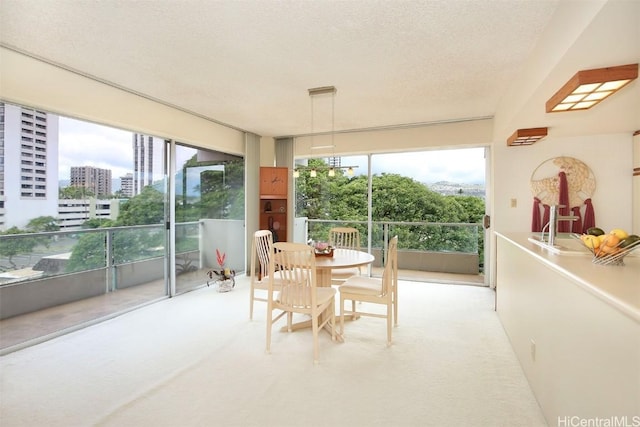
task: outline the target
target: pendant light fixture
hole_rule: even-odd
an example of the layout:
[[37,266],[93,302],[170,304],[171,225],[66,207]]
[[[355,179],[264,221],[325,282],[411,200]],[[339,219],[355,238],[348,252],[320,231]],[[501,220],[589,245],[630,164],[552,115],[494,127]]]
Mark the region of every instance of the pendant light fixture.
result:
[[[311,150],[321,149],[334,148],[333,140],[334,128],[335,95],[337,91],[334,86],[325,86],[321,87],[308,89],[309,95],[311,98],[311,127],[312,125],[311,133],[312,143]],[[316,146],[314,143],[314,97],[320,95],[324,95],[327,94],[331,94],[332,98],[332,104],[331,109],[332,113],[331,144],[320,145]]]
[[[335,133],[335,97],[338,90],[333,86],[325,86],[315,88],[307,89],[311,100],[311,131],[310,135],[311,143],[311,150],[332,149],[331,159],[336,159],[335,154],[335,143],[334,139]],[[314,118],[315,114],[314,101],[315,96],[330,94],[332,98],[331,107],[331,117],[330,144],[318,145],[315,144],[315,135]],[[336,169],[346,170],[348,176],[353,176],[355,166],[336,166],[335,162],[330,164],[328,168],[324,167],[320,170],[327,170],[327,176],[331,177],[335,177],[336,173]],[[293,174],[294,179],[300,177],[300,171],[309,170],[309,177],[317,177],[319,171],[315,168],[311,168],[304,166],[299,166],[294,169]]]

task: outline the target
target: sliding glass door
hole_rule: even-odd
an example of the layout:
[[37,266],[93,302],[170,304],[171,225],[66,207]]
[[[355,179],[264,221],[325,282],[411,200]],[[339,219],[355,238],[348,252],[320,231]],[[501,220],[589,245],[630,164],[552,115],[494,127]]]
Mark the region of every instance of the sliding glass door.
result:
[[7,349],[40,341],[84,325],[100,321],[151,302],[207,285],[209,270],[220,269],[217,253],[225,254],[224,266],[242,274],[244,268],[245,253],[244,200],[244,159],[211,150],[191,147],[158,137],[60,116],[29,107],[0,103],[0,258],[0,354]]
[[199,287],[210,280],[208,271],[228,268],[238,273],[244,270],[244,162],[243,158],[205,149],[192,147],[182,144],[175,144],[175,170],[172,181],[175,197],[175,293],[182,293]]

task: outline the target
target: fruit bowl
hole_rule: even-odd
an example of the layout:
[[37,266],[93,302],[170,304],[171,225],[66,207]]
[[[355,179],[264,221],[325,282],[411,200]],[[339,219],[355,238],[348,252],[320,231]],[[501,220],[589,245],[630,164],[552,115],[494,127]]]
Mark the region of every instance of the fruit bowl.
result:
[[579,235],[578,237],[582,243],[593,255],[592,261],[594,264],[607,265],[624,265],[624,258],[640,246],[640,238],[636,235],[629,235],[621,229],[613,229],[610,233],[606,234],[599,229],[594,228],[588,230],[586,234]]

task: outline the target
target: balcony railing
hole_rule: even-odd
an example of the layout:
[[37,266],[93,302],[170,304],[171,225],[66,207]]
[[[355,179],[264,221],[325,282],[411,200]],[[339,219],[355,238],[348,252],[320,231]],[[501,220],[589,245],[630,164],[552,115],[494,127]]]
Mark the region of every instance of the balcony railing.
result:
[[[51,315],[38,322],[39,333],[44,336],[50,333],[49,321],[57,316],[52,310],[61,305],[101,298],[93,318],[82,318],[89,321],[110,316],[155,300],[168,296],[167,279],[166,231],[164,225],[150,225],[8,235],[0,235],[0,319],[3,323],[3,336],[0,351],[5,347],[12,328],[4,327],[13,318],[29,313],[43,313],[51,311]],[[307,239],[326,240],[330,228],[337,226],[352,226],[360,229],[362,250],[371,251],[377,259],[372,267],[372,274],[379,274],[386,242],[392,236],[399,235],[399,268],[406,271],[454,273],[479,276],[483,234],[481,224],[401,222],[373,222],[371,228],[371,239],[368,238],[367,222],[361,221],[331,221],[296,218],[296,231],[306,234],[295,233],[297,240]],[[178,285],[184,277],[182,286],[187,290],[207,283],[203,268],[214,261],[209,260],[213,236],[219,236],[222,229],[232,229],[231,236],[241,232],[242,226],[226,222],[212,228],[202,221],[178,224],[176,228],[176,272]],[[241,261],[242,255],[234,254]],[[105,295],[110,302],[105,304]]]
[[[368,238],[368,225],[366,221],[344,221],[304,219],[307,223],[307,238],[316,241],[326,240],[331,227],[353,227],[360,230],[362,250],[370,250],[374,254],[381,255],[386,248],[386,244],[392,236],[398,235],[399,239],[398,247],[399,251],[398,261],[400,269],[465,274],[479,274],[483,268],[482,262],[483,258],[484,234],[482,224],[462,223],[397,222],[393,221],[373,221],[371,228],[371,243]],[[383,261],[381,256],[376,256],[376,262],[381,265]]]

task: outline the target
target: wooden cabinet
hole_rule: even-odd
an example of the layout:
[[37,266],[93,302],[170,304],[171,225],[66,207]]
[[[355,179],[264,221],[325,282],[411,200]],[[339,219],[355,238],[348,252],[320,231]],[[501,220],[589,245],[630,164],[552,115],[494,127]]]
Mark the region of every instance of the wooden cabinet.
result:
[[267,229],[273,231],[274,242],[281,241],[287,241],[287,234],[288,227],[287,220],[288,198],[288,168],[284,167],[260,167],[260,210],[259,225],[260,229]]

